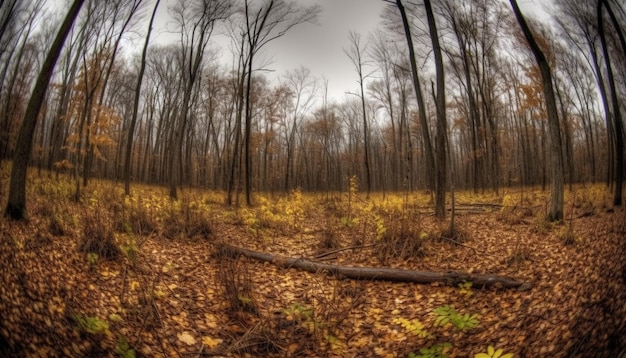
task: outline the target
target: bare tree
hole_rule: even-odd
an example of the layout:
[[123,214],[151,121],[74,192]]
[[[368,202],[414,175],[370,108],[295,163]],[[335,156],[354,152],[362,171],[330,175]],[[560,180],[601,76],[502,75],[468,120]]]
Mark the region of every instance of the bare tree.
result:
[[368,123],[364,90],[364,82],[368,75],[364,73],[364,67],[367,63],[364,57],[367,50],[367,45],[361,46],[360,36],[358,33],[351,31],[349,35],[350,47],[348,50],[344,49],[345,54],[349,57],[357,73],[360,92],[358,96],[361,101],[363,131],[364,155],[364,163],[366,183],[366,192],[369,197],[372,188],[371,179],[370,149],[369,140],[370,131],[368,127]]
[[[0,134],[0,160],[10,158],[13,149],[9,144],[9,137],[13,135],[18,128],[23,114],[21,110],[27,97],[27,93],[30,89],[33,70],[37,65],[37,56],[29,56],[28,52],[33,50],[33,46],[29,44],[41,10],[44,3],[40,0],[24,8],[18,8],[22,5],[11,2],[3,3],[1,13],[6,33],[0,34],[0,58],[4,63],[2,67],[0,79],[1,108],[0,113],[0,127],[5,128]],[[23,17],[17,16],[23,13]]]
[[130,168],[132,147],[134,132],[138,115],[138,110],[142,84],[146,62],[146,55],[156,12],[159,6],[160,0],[156,0],[156,2],[150,19],[144,45],[142,52],[139,72],[135,92],[132,116],[127,135],[126,148],[124,164],[124,170],[123,174],[125,195],[130,195]]
[[562,148],[558,113],[550,66],[543,51],[539,46],[518,5],[516,0],[510,0],[513,11],[537,62],[541,74],[545,103],[548,115],[548,126],[550,142],[551,192],[551,205],[547,214],[547,218],[550,222],[563,220],[564,190],[564,166],[562,154]]
[[286,118],[284,125],[285,130],[286,158],[286,164],[284,180],[284,191],[291,189],[291,184],[293,163],[294,149],[296,145],[296,134],[298,129],[299,123],[307,112],[310,110],[315,98],[317,85],[316,80],[311,74],[309,69],[301,67],[292,71],[288,71],[285,77],[286,85],[294,98],[293,111],[290,120]]
[[295,1],[287,2],[283,0],[266,0],[259,6],[255,8],[251,6],[249,0],[245,0],[243,9],[245,25],[242,39],[245,43],[244,57],[247,68],[243,74],[246,79],[245,110],[244,143],[244,176],[246,201],[247,205],[252,205],[251,190],[251,148],[252,108],[250,98],[252,83],[252,75],[255,56],[270,42],[281,37],[294,27],[300,24],[315,21],[320,10],[319,6],[305,8],[298,5]]
[[192,97],[192,92],[198,78],[209,40],[217,21],[224,20],[230,16],[232,5],[229,0],[198,0],[191,3],[187,1],[180,0],[177,6],[173,9],[175,17],[181,32],[182,57],[185,69],[182,75],[185,85],[183,95],[182,106],[178,123],[174,131],[172,145],[169,156],[170,174],[169,196],[173,199],[177,199],[177,188],[181,181],[182,156],[183,142],[188,120],[189,108]]
[[424,3],[435,60],[436,74],[436,94],[435,98],[436,104],[437,123],[436,148],[436,156],[435,167],[436,171],[435,190],[435,215],[439,218],[445,218],[445,197],[447,177],[447,167],[446,163],[447,157],[447,127],[444,71],[442,53],[434,15],[430,0],[425,0]]
[[25,190],[27,169],[31,153],[33,137],[39,114],[56,62],[60,54],[66,38],[85,0],[75,0],[72,4],[48,52],[34,87],[32,94],[25,112],[24,119],[18,137],[18,142],[14,156],[10,182],[9,195],[9,200],[5,212],[6,215],[15,220],[20,220],[25,218],[26,210],[26,195]]
[[621,206],[622,202],[622,193],[624,174],[624,142],[623,123],[614,74],[610,58],[604,27],[604,17],[602,11],[603,5],[611,18],[622,47],[623,53],[626,53],[626,43],[618,22],[607,0],[599,0],[597,7],[597,15],[599,32],[607,73],[607,78],[611,95],[611,100],[613,107],[613,124],[615,143],[615,154],[614,171],[615,175],[614,180],[615,187],[613,205],[617,206]]
[[400,13],[408,49],[409,53],[409,62],[411,69],[413,86],[418,104],[418,114],[424,150],[424,154],[426,158],[427,176],[428,189],[435,190],[435,163],[434,152],[431,140],[423,93],[422,92],[416,59],[410,24],[405,8],[401,0],[384,0],[396,6]]

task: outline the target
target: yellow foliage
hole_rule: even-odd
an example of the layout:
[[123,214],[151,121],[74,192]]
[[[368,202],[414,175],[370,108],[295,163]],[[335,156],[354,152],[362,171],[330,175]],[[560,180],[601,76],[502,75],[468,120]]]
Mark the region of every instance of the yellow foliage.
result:
[[211,349],[216,347],[220,344],[221,344],[223,340],[218,338],[213,338],[209,336],[203,336],[202,339],[202,343],[206,346]]
[[487,353],[479,353],[474,356],[474,358],[513,358],[514,354],[510,353],[504,354],[502,349],[498,349],[496,350],[493,346],[489,345],[487,349]]

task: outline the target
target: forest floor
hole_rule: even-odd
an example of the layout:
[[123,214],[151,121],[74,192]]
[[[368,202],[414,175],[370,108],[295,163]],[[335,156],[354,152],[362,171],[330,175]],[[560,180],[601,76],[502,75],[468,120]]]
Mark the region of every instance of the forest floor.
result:
[[[189,357],[222,356],[327,357],[470,357],[500,349],[517,357],[617,357],[626,345],[626,210],[610,208],[609,195],[602,185],[578,186],[566,192],[565,222],[557,225],[543,220],[547,193],[532,189],[501,189],[499,194],[456,193],[456,231],[450,235],[449,220],[439,221],[432,217],[429,196],[424,193],[364,195],[355,189],[342,193],[255,194],[255,207],[234,209],[223,204],[225,194],[185,189],[177,202],[169,201],[164,188],[136,186],[132,198],[124,197],[120,184],[95,181],[83,190],[80,203],[72,201],[73,183],[66,179],[30,177],[28,184],[28,222],[15,222],[0,218],[0,356],[52,356]],[[519,289],[474,287],[471,282],[422,284],[346,279],[327,272],[309,273],[231,254],[224,244],[263,252],[345,266],[400,268],[410,270],[504,275],[528,284]],[[0,198],[6,203],[7,174],[0,185]]]

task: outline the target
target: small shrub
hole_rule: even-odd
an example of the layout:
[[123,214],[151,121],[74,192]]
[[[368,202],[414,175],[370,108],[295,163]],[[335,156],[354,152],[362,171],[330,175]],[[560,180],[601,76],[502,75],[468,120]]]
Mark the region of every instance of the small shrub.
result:
[[581,240],[575,235],[571,226],[572,225],[568,225],[564,230],[562,230],[559,236],[564,245],[568,246],[572,246],[580,242]]
[[116,242],[115,243],[114,233],[108,220],[106,220],[104,215],[97,209],[93,212],[87,212],[83,219],[83,224],[82,241],[79,245],[79,251],[86,254],[93,253],[104,259],[112,260],[121,256],[121,251]]
[[48,227],[48,231],[54,236],[62,236],[65,234],[66,230],[62,221],[59,215],[57,214],[52,214],[50,217]]
[[250,270],[246,267],[239,264],[239,260],[231,258],[228,250],[223,250],[220,263],[218,266],[216,281],[218,285],[221,289],[224,300],[229,303],[230,309],[229,313],[233,315],[243,312],[254,314],[258,313],[257,303],[253,294],[253,285]]
[[109,333],[109,326],[107,322],[97,317],[93,316],[86,316],[79,314],[72,315],[72,317],[80,332],[86,332],[92,334],[105,334]]
[[462,331],[473,328],[477,327],[479,323],[477,314],[471,314],[467,313],[463,315],[457,313],[454,307],[455,306],[445,305],[435,309],[433,312],[436,314],[435,325],[438,326],[444,326],[450,324]]
[[334,230],[331,225],[327,225],[322,229],[319,241],[319,247],[322,249],[334,249],[339,247],[339,241],[336,234]]
[[366,298],[364,287],[346,280],[341,280],[337,279],[329,287],[328,283],[322,283],[320,287],[323,293],[315,297],[316,302],[315,309],[315,320],[319,325],[324,327],[327,334],[335,335],[336,331],[345,319],[349,316],[351,312],[362,304]]
[[187,199],[184,199],[180,202],[171,203],[164,211],[163,224],[163,236],[170,239],[177,238],[181,236],[185,236],[189,238],[209,238],[213,235],[212,223],[197,206],[195,202],[192,202]]
[[388,259],[393,258],[407,259],[410,258],[422,257],[426,254],[424,244],[426,239],[430,237],[427,233],[420,231],[418,227],[412,224],[405,217],[398,220],[389,220],[384,231],[376,230],[381,233],[380,242],[377,252],[377,257],[381,263],[386,263]]
[[125,197],[124,201],[124,205],[120,207],[118,211],[113,211],[116,231],[130,233],[137,235],[149,235],[157,230],[157,224],[153,212],[149,203],[145,202],[139,198],[133,197]]

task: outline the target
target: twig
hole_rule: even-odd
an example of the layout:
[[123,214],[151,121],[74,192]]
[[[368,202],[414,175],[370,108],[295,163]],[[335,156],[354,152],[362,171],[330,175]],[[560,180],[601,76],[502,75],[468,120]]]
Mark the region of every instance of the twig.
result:
[[322,253],[315,256],[315,259],[319,259],[326,256],[336,253],[349,250],[360,249],[372,247],[378,245],[377,243],[373,243],[375,244],[360,245],[352,246],[333,250]]
[[482,251],[480,251],[473,247],[462,243],[450,238],[444,237],[446,236],[441,236],[441,239],[443,239],[458,245],[474,250],[475,253],[481,252],[479,253],[485,253]]

